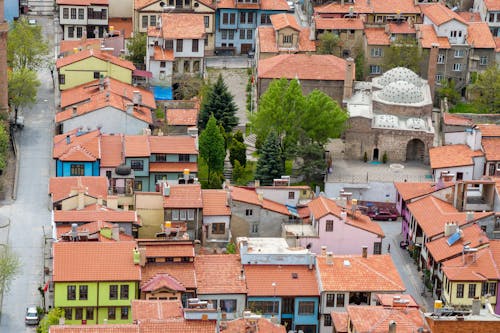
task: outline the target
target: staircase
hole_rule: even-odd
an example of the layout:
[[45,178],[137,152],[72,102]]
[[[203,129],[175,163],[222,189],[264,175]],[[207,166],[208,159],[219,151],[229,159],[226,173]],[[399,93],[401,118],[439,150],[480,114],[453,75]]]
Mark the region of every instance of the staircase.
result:
[[29,14],[32,15],[54,15],[55,7],[55,0],[28,0]]
[[256,141],[256,137],[257,138],[255,134],[250,134],[250,135],[244,137],[244,142],[247,147],[246,151],[247,159],[247,160],[251,161],[255,161],[256,159],[253,155],[253,154],[256,150],[255,145]]
[[225,179],[230,181],[232,180],[232,176],[233,168],[229,160],[229,158],[226,158],[224,162],[224,169],[223,174]]

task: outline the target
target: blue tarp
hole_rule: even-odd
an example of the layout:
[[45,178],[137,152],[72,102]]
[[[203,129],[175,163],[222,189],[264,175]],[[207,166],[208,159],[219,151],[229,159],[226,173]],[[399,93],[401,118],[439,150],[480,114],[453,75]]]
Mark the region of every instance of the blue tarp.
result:
[[296,208],[297,207],[289,206],[291,205],[286,205],[287,208],[290,214],[296,217],[300,217]]
[[172,87],[157,86],[153,86],[153,91],[155,100],[172,100],[173,98]]
[[17,1],[9,0],[4,3],[4,14],[6,21],[11,22],[12,22],[14,18],[18,18],[19,16],[19,2]]

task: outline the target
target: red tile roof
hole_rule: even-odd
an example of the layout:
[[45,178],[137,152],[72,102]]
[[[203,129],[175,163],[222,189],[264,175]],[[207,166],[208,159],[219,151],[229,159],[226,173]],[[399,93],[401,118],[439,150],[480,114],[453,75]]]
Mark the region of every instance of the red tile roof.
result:
[[[71,52],[76,53],[80,51],[85,49],[89,49],[91,48],[95,50],[100,50],[101,46],[101,40],[99,39],[88,39],[84,40],[81,39],[77,40],[62,40],[60,43],[60,53],[67,53]],[[77,51],[77,52],[74,52],[76,47]]]
[[384,293],[382,294],[376,294],[377,301],[379,302],[381,306],[388,307],[408,307],[419,308],[419,306],[411,294],[390,294]]
[[189,169],[191,173],[192,172],[198,172],[198,164],[195,162],[190,163],[178,162],[151,162],[149,168],[150,172],[175,172],[182,173],[185,169]]
[[498,0],[483,0],[486,8],[487,8],[488,11],[500,11],[500,2],[499,4]]
[[228,204],[228,194],[225,190],[207,189],[202,190],[203,208],[203,216],[231,216],[231,210]]
[[[257,331],[255,332],[276,333],[286,333],[287,331],[285,326],[273,323],[270,319],[266,318],[260,318],[256,320],[256,325]],[[236,320],[225,321],[225,327],[221,332],[228,333],[243,333],[247,332],[248,326],[248,321],[244,318],[234,319]]]
[[144,135],[125,135],[124,148],[125,157],[143,157],[150,156],[151,152],[149,142],[148,136]]
[[[450,204],[433,196],[428,196],[408,204],[407,206],[413,216],[427,237],[431,238],[437,235],[444,233],[444,225],[451,221],[455,221],[460,226],[461,226],[469,222],[466,221],[466,212],[460,212]],[[474,212],[474,222],[483,218],[494,214],[490,212]]]
[[[83,224],[77,227],[77,232],[87,232],[89,241],[109,242],[122,241],[134,241],[134,237],[123,232],[119,232],[119,236],[118,240],[112,239],[112,232],[113,224],[101,221],[92,222]],[[60,240],[64,234],[71,235],[71,225],[64,224],[66,225],[56,225],[57,237]],[[106,229],[110,230],[108,236],[100,232]]]
[[390,33],[395,34],[415,34],[416,32],[414,25],[410,25],[407,21],[403,23],[399,24],[394,23],[390,23],[388,24],[389,30]]
[[371,4],[373,8],[373,13],[381,14],[390,13],[397,14],[399,13],[404,14],[420,14],[420,10],[415,4],[414,0],[371,0]]
[[467,12],[457,12],[457,14],[461,16],[466,22],[481,22],[480,12],[471,12],[465,11]]
[[435,30],[433,25],[429,24],[420,24],[415,26],[418,28],[416,29],[420,31],[420,38],[419,36],[420,43],[423,48],[431,48],[433,44],[438,44],[440,49],[450,49],[451,46],[447,37],[438,37]]
[[333,55],[319,55],[297,54],[282,54],[266,59],[261,59],[258,64],[258,78],[267,78],[271,79],[280,78],[307,80],[345,81],[346,61]]
[[152,242],[147,240],[143,240],[139,239],[138,242],[140,248],[144,247],[146,250],[146,258],[161,257],[193,257],[195,256],[193,243],[191,241],[185,242]]
[[197,255],[195,259],[195,264],[197,283],[198,287],[197,292],[199,294],[245,294],[247,290],[245,279],[242,278],[241,271],[243,267],[240,260],[240,256],[236,254],[227,254],[217,255]]
[[204,19],[203,15],[187,13],[179,13],[171,14],[165,13],[161,15],[162,23],[162,37],[165,39],[204,39],[205,33]]
[[106,199],[108,186],[106,177],[52,177],[49,181],[49,192],[52,196],[52,201],[57,202],[66,198],[70,197],[70,193],[72,189],[79,188],[84,189],[87,195],[97,198],[100,196]]
[[142,273],[141,286],[148,282],[152,278],[159,274],[167,274],[175,278],[179,282],[187,289],[196,289],[197,286],[194,263],[182,263],[148,264],[148,263],[142,268],[141,273]]
[[138,219],[136,211],[124,211],[118,210],[100,209],[95,210],[54,210],[54,222],[87,222],[102,221],[112,223],[120,222],[121,223],[137,223]]
[[378,306],[347,306],[347,312],[350,320],[350,324],[356,332],[363,332],[384,333],[388,332],[389,323],[393,322],[397,323],[397,333],[412,333],[417,331],[421,328],[427,326],[423,313],[419,310],[414,308],[404,309],[386,308]]
[[124,163],[123,146],[123,134],[118,134],[116,135],[101,135],[101,141],[100,139],[101,147],[101,155],[100,166],[101,168],[112,167],[116,167],[123,163]]
[[260,201],[258,195],[254,189],[249,189],[241,187],[233,186],[230,191],[231,191],[231,196],[232,200],[246,203],[262,207],[264,209],[276,212],[285,215],[289,216],[291,214],[288,210],[285,205],[266,199]]
[[154,3],[159,2],[159,0],[134,0],[134,9],[137,10],[141,9]]
[[498,53],[500,52],[500,37],[494,37],[494,39],[496,46],[495,52]]
[[132,18],[121,18],[115,17],[113,18],[109,18],[108,20],[108,24],[110,28],[110,32],[111,31],[111,27],[113,27],[115,32],[116,31],[120,31],[120,35],[123,35],[125,39],[131,38],[133,30],[133,27]]
[[50,326],[50,333],[140,333],[139,325],[129,324],[102,324],[100,325],[54,325]]
[[475,48],[488,48],[495,49],[496,45],[488,25],[486,22],[476,22],[472,23],[469,23],[468,29],[467,42]]
[[[308,269],[308,266],[302,265],[245,265],[244,268],[248,291],[247,293],[248,297],[263,296],[319,296],[318,284],[315,275],[315,271]],[[272,283],[276,283],[274,288]]]
[[83,50],[77,53],[71,54],[63,58],[59,58],[56,62],[56,68],[60,68],[83,60],[92,57],[94,57],[106,62],[109,62],[115,65],[131,70],[135,70],[136,68],[132,62],[122,59],[106,52],[102,52],[97,50],[89,49],[91,50]]
[[150,147],[151,153],[176,154],[198,154],[198,150],[196,148],[196,139],[191,136],[187,135],[180,135],[178,136],[149,136]]
[[492,138],[483,138],[482,140],[482,144],[483,148],[486,158],[487,161],[500,161],[500,137],[494,137]]
[[166,114],[167,124],[171,126],[196,126],[198,123],[198,117],[199,109],[193,108],[195,109],[182,109],[168,108]]
[[[308,203],[308,206],[312,215],[313,215],[315,219],[319,219],[323,217],[328,214],[331,214],[339,218],[343,209],[337,205],[335,201],[327,198],[323,196],[319,196]],[[346,219],[345,223],[357,228],[373,233],[382,237],[384,237],[384,233],[382,229],[379,224],[372,221],[369,217],[358,212],[355,217],[349,214]]]
[[80,132],[77,128],[67,133],[55,136],[53,140],[54,141],[53,152],[53,158],[63,161],[95,161],[101,158],[100,140],[99,142],[100,131],[96,130],[88,132]]
[[467,126],[469,127],[474,125],[474,122],[469,118],[462,116],[454,114],[448,113],[447,112],[443,114],[443,120],[444,124],[454,126]]
[[500,137],[500,125],[494,124],[477,124],[476,126],[481,132],[482,137]]
[[[436,191],[440,189],[436,183],[430,182],[395,182],[394,185],[397,191],[401,196],[404,201],[410,200],[418,197],[427,195]],[[442,185],[445,187],[450,187],[455,184],[452,182],[447,182]]]
[[340,333],[346,333],[348,332],[347,327],[348,320],[348,316],[347,312],[340,312],[332,311],[331,314],[332,319],[332,323],[335,329],[335,332]]
[[464,24],[467,24],[466,20],[465,20],[459,15],[441,3],[434,3],[430,4],[419,4],[420,8],[424,16],[428,17],[433,23],[439,26],[443,24],[452,20],[456,20]]
[[173,50],[163,49],[163,48],[159,46],[155,46],[154,49],[153,55],[153,59],[157,61],[173,61],[174,59],[174,54]]
[[[386,254],[383,255],[375,255],[364,258],[362,256],[346,255],[338,256],[334,254],[332,258],[333,264],[328,264],[326,256],[318,256],[316,262],[319,274],[322,291],[326,291],[379,292],[401,292],[406,290],[405,286],[398,272],[390,255]],[[348,260],[349,265],[346,264]]]
[[189,320],[179,319],[169,319],[171,320],[154,322],[148,321],[139,324],[140,328],[140,333],[180,333],[178,332],[187,333],[212,333],[216,332],[216,321]]
[[[276,41],[276,32],[273,27],[269,26],[259,26],[258,29],[259,47],[261,53],[278,53],[280,50]],[[315,42],[309,39],[310,33],[310,29],[302,27],[299,33],[298,47],[295,51],[302,52],[312,52],[316,51],[316,46]]]
[[316,29],[325,30],[364,30],[364,25],[362,20],[358,18],[328,18],[316,17],[315,20]]
[[365,28],[365,34],[368,45],[390,45],[389,35],[386,33],[384,28]]
[[182,303],[178,300],[132,300],[131,306],[132,308],[132,319],[135,323],[137,321],[156,320],[161,320],[175,318],[183,318]]
[[53,244],[53,282],[60,282],[83,281],[139,281],[141,278],[140,266],[133,263],[133,250],[136,246],[136,241],[125,241],[123,242],[61,242]]
[[270,17],[272,25],[273,26],[275,30],[280,30],[287,27],[291,28],[297,31],[301,31],[301,27],[297,22],[295,16],[292,14],[281,13],[279,14],[271,15]]
[[203,204],[201,190],[201,186],[198,184],[179,184],[175,185],[170,185],[170,196],[164,196],[164,208],[170,209],[173,208],[202,208]]
[[454,167],[474,165],[474,162],[473,158],[483,156],[483,154],[480,150],[475,151],[471,150],[469,146],[464,144],[457,144],[453,145],[449,145],[445,146],[433,147],[429,149],[430,164],[432,169],[437,169]]
[[55,2],[59,5],[74,5],[78,6],[79,5],[83,6],[96,5],[107,5],[109,4],[109,0],[58,0]]
[[285,11],[289,10],[289,6],[285,0],[260,0],[260,7],[258,3],[237,3],[232,0],[220,0],[217,4],[217,8],[228,8],[251,9],[272,10],[281,11]]
[[165,288],[169,290],[185,292],[186,288],[178,281],[173,277],[167,274],[157,274],[141,286],[141,292],[155,292]]
[[353,12],[356,13],[361,14],[365,13],[366,14],[374,12],[371,4],[368,4],[368,0],[358,0],[353,3],[345,3],[343,4],[338,2],[334,2],[324,5],[315,7],[314,10],[315,13],[324,14],[335,13],[342,13],[346,14],[350,12],[353,6]]

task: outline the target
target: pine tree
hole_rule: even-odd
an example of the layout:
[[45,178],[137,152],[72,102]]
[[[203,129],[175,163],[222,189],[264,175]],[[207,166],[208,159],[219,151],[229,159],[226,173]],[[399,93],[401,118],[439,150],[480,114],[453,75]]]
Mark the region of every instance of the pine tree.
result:
[[280,150],[280,144],[279,139],[275,131],[271,131],[267,137],[262,147],[260,157],[257,163],[255,179],[259,179],[262,185],[268,185],[272,184],[273,180],[280,177],[284,174],[284,164],[283,166]]
[[216,82],[210,89],[202,106],[200,116],[199,125],[201,129],[205,128],[211,115],[213,115],[217,121],[218,124],[221,124],[226,132],[230,132],[238,123],[238,119],[236,115],[237,107],[233,99],[233,97],[229,92],[227,87],[220,74]]
[[218,175],[222,174],[224,167],[224,161],[226,154],[224,146],[224,138],[216,123],[215,117],[211,115],[205,129],[201,134],[199,138],[199,152],[201,159],[202,157],[207,164],[208,172],[208,184],[210,188],[216,184],[212,184],[216,179]]

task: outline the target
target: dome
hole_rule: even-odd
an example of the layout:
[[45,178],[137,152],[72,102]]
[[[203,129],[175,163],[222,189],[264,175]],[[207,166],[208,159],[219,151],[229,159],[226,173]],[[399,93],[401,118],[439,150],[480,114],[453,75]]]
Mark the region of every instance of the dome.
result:
[[118,176],[119,175],[125,176],[130,174],[131,172],[131,167],[123,164],[116,167],[115,172]]
[[422,102],[424,101],[424,97],[420,89],[413,84],[406,81],[395,81],[385,86],[380,92],[379,98],[384,101],[397,104],[409,104]]
[[380,77],[378,79],[378,84],[383,87],[393,82],[402,81],[406,82],[411,83],[417,87],[421,87],[423,85],[421,80],[418,75],[409,69],[402,67],[396,67],[386,72]]

